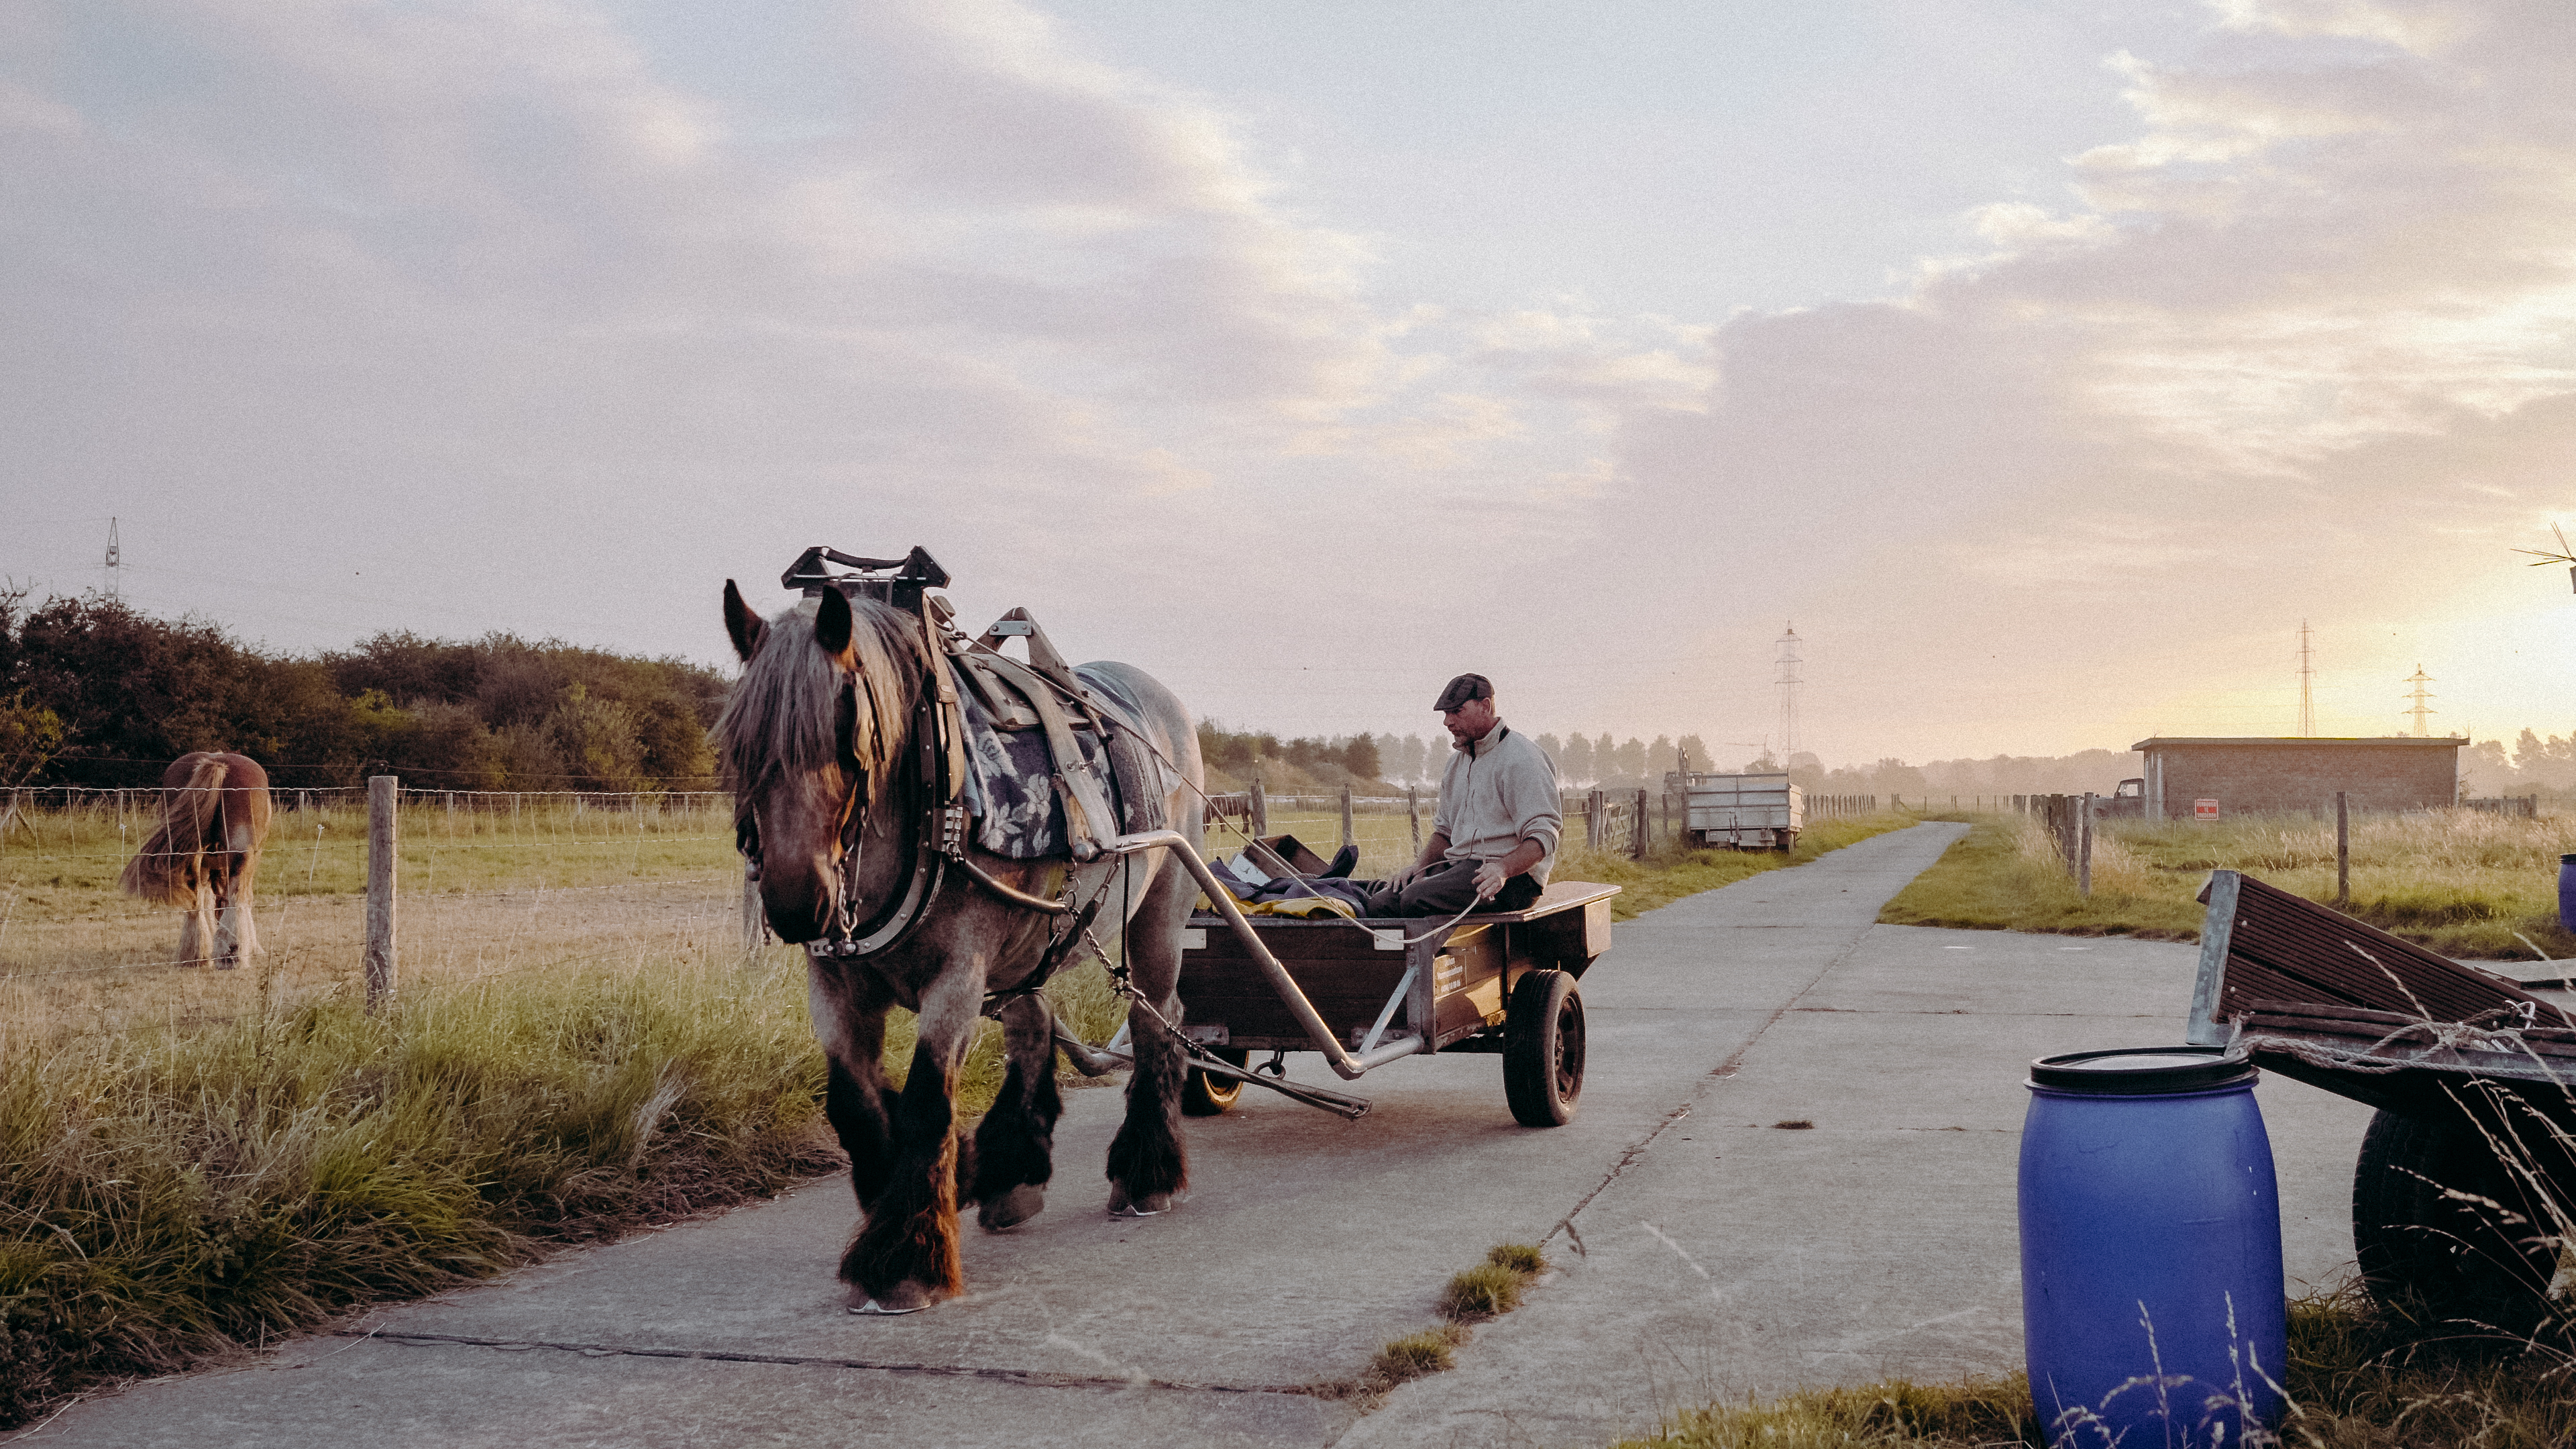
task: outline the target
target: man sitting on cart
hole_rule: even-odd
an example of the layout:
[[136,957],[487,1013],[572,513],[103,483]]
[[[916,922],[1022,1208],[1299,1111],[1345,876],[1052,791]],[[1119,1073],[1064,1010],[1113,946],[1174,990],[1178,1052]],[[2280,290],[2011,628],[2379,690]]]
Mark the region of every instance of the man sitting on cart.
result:
[[1454,916],[1470,908],[1503,911],[1525,909],[1542,895],[1563,827],[1554,764],[1533,740],[1504,726],[1496,712],[1493,686],[1483,675],[1468,673],[1453,678],[1435,702],[1456,749],[1444,772],[1433,831],[1417,863],[1385,881],[1367,900],[1368,916]]

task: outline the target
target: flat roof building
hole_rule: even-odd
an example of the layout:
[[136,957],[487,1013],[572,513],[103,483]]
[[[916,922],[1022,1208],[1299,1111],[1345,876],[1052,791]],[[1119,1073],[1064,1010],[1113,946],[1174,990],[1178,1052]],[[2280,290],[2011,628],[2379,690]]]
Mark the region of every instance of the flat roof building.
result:
[[2344,792],[2352,809],[2392,811],[2452,806],[2458,797],[2458,751],[2469,742],[2459,737],[2225,737],[2149,738],[2130,747],[2145,755],[2145,817],[2150,820],[2209,819],[2248,813],[2304,812],[2333,805],[2336,792]]

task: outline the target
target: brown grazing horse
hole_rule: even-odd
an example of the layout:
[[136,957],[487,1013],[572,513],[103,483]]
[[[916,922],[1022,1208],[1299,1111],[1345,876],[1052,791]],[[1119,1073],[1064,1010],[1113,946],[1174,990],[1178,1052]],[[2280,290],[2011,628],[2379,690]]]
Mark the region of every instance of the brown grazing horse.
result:
[[260,950],[252,910],[254,881],[260,849],[270,823],[272,808],[265,769],[245,755],[197,751],[175,761],[164,774],[161,820],[122,873],[121,886],[128,894],[189,911],[183,922],[179,965],[198,966],[211,959],[218,969],[232,969]]
[[[945,667],[919,615],[825,589],[811,618],[792,608],[764,624],[727,581],[723,616],[745,668],[714,731],[737,811],[737,839],[756,868],[766,919],[781,940],[808,946],[810,1012],[828,1061],[827,1114],[849,1156],[862,1225],[839,1265],[852,1313],[906,1313],[963,1293],[957,1222],[960,1197],[974,1201],[985,1230],[1006,1231],[1039,1213],[1052,1172],[1052,1132],[1060,1113],[1050,1007],[1025,986],[1068,917],[1035,909],[974,878],[980,873],[1012,891],[1098,903],[1102,938],[1127,927],[1129,974],[1139,998],[1177,1024],[1181,930],[1199,889],[1182,864],[1153,851],[1092,861],[1003,859],[962,841],[942,857],[923,839],[934,818],[918,736],[933,716],[923,697]],[[1107,1166],[1110,1212],[1146,1217],[1175,1204],[1188,1179],[1177,1111],[1184,1070],[1180,1051],[1138,1006],[1129,1011],[1136,1066]],[[1142,736],[1172,767],[1163,813],[1195,848],[1202,814],[1180,794],[1203,778],[1194,725],[1178,700],[1139,670],[1091,664],[1143,705]],[[953,1111],[956,1078],[983,1013],[1004,1024],[1008,1069],[999,1098],[962,1151]],[[918,1013],[917,1044],[899,1092],[882,1070],[886,1012],[897,1005]]]

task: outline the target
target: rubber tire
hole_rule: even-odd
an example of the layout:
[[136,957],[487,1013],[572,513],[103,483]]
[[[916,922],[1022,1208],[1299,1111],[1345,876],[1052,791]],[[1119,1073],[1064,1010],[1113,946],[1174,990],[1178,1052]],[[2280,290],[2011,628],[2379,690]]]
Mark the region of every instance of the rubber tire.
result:
[[[2549,1230],[2546,1209],[2526,1202],[2527,1188],[2505,1168],[2475,1125],[2458,1113],[2410,1115],[2381,1110],[2372,1118],[2357,1162],[2353,1198],[2354,1239],[2364,1286],[2385,1312],[2423,1322],[2467,1321],[2526,1338],[2551,1316],[2548,1290],[2559,1264],[2555,1243],[2530,1241]],[[2494,1200],[2497,1208],[2445,1196],[2443,1188]]]
[[1507,1008],[1503,1070],[1507,1100],[1516,1122],[1533,1129],[1560,1126],[1572,1121],[1578,1111],[1585,1061],[1585,1023],[1577,982],[1569,973],[1552,969],[1526,971],[1515,986]]
[[[1197,1067],[1188,1071],[1180,1096],[1180,1106],[1184,1116],[1209,1117],[1220,1115],[1238,1102],[1246,1086],[1244,1082],[1211,1076]],[[1213,1054],[1237,1066],[1245,1065],[1249,1057],[1248,1050],[1221,1048],[1211,1048]]]

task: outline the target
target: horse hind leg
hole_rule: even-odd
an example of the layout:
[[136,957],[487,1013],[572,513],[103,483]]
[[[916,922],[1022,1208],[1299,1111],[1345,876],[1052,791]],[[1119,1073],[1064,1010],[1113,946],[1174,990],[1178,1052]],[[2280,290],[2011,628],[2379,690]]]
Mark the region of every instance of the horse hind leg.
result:
[[1002,1092],[974,1135],[970,1197],[979,1204],[978,1223],[988,1231],[1003,1232],[1032,1218],[1043,1209],[1046,1188],[1052,1176],[1053,1131],[1063,1109],[1054,1074],[1053,1016],[1041,997],[1028,995],[1013,998],[1002,1010],[1008,1066]]
[[1129,1012],[1135,1067],[1128,1086],[1126,1116],[1110,1148],[1106,1171],[1111,1183],[1109,1210],[1113,1215],[1149,1216],[1177,1204],[1188,1184],[1187,1156],[1179,1125],[1179,1103],[1186,1066],[1180,1047],[1143,1007],[1147,1002],[1176,1028],[1182,1023],[1182,1005],[1177,992],[1181,928],[1197,889],[1176,864],[1166,862],[1147,892],[1129,932],[1130,979],[1141,1000]]

